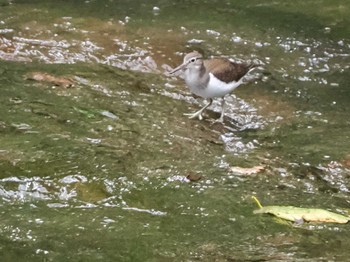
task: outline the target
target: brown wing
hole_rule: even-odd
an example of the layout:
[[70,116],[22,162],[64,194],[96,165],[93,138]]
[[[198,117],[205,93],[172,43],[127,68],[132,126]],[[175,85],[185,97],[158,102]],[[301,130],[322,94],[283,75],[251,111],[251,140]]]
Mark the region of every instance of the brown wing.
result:
[[239,81],[243,76],[247,74],[249,70],[255,66],[256,65],[250,64],[241,64],[232,62],[227,59],[211,59],[209,60],[204,60],[204,64],[207,70],[210,72],[217,78],[224,82],[228,83],[234,81]]

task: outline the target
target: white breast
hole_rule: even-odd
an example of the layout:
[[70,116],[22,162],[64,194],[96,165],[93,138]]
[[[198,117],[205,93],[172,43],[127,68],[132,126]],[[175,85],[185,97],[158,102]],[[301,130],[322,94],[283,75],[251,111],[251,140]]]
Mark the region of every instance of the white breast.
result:
[[205,98],[222,97],[230,93],[242,83],[242,80],[237,81],[239,82],[234,81],[229,83],[226,83],[214,77],[213,73],[209,73],[210,78],[207,87],[202,90],[201,89],[201,94],[196,94],[198,95]]
[[188,86],[191,92],[199,96],[204,97],[203,94],[203,93],[207,87],[205,79],[202,79],[199,75],[199,70],[193,70],[187,69],[184,74],[185,78],[186,85]]

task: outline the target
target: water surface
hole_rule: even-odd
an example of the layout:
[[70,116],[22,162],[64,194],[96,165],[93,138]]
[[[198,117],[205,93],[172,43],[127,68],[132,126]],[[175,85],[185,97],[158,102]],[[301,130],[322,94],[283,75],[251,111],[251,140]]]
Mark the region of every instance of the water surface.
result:
[[[143,4],[136,1],[3,1],[0,5],[0,171],[1,261],[252,261],[256,260],[287,261],[347,261],[350,240],[348,225],[324,224],[285,225],[269,216],[252,214],[257,207],[250,197],[255,194],[265,205],[292,205],[304,207],[318,207],[345,214],[349,212],[350,168],[349,73],[350,52],[349,29],[350,5],[342,1],[321,0],[316,2],[294,1],[182,1],[175,3],[168,1],[149,1]],[[220,101],[216,101],[201,121],[188,119],[182,114],[197,110],[202,101],[191,96],[180,77],[169,76],[166,72],[181,63],[184,53],[197,49],[206,56],[225,56],[237,61],[253,61],[263,65],[228,100],[229,107],[225,125],[214,123],[220,112]],[[69,81],[73,86],[57,86],[54,82],[31,80],[37,72]],[[237,168],[252,168],[262,166],[263,170],[255,174],[240,174]],[[186,178],[190,174],[200,175],[201,179],[192,182]]]

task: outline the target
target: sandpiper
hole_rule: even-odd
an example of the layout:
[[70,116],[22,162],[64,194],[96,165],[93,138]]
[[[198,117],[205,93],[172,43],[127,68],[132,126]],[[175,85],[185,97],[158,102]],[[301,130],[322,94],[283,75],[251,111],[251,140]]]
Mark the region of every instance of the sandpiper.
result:
[[233,62],[225,58],[216,58],[204,60],[202,55],[198,51],[194,51],[185,55],[183,63],[170,72],[170,75],[180,70],[184,70],[185,81],[191,92],[198,96],[209,100],[209,103],[195,113],[187,114],[190,118],[198,117],[200,121],[203,119],[202,112],[211,105],[214,97],[222,97],[222,108],[221,115],[218,121],[223,122],[225,110],[225,101],[224,97],[240,85],[242,84],[244,76],[246,76],[253,68],[259,66],[253,63],[247,64]]

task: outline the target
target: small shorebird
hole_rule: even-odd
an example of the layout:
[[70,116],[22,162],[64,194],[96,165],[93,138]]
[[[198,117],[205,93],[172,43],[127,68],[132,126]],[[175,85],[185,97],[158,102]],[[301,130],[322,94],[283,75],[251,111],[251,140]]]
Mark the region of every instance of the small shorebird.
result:
[[218,121],[223,122],[225,110],[225,103],[224,96],[232,92],[237,87],[242,84],[244,76],[246,76],[253,68],[259,66],[254,64],[247,64],[235,63],[225,58],[216,58],[204,60],[202,55],[198,51],[194,51],[185,55],[183,63],[170,72],[170,75],[180,70],[184,70],[185,81],[191,92],[198,96],[209,99],[209,103],[195,113],[187,114],[190,118],[194,118],[198,117],[200,121],[203,119],[202,112],[211,105],[214,97],[222,97],[222,108],[221,115]]

